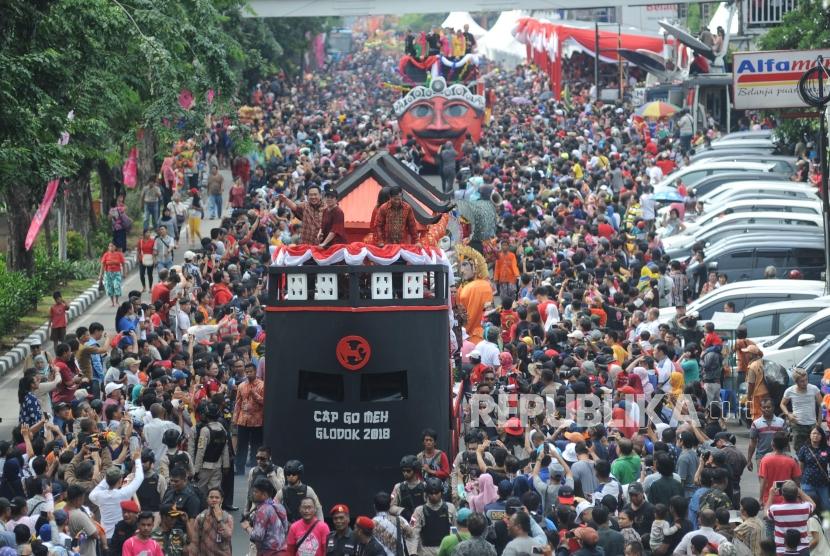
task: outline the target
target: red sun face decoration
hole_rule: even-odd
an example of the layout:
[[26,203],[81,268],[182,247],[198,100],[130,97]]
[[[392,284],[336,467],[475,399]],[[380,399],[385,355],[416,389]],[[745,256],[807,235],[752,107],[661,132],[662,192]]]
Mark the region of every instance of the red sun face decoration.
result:
[[452,142],[454,148],[460,155],[462,146],[469,132],[474,143],[478,143],[481,135],[484,112],[484,97],[473,94],[465,85],[459,84],[448,86],[442,76],[433,80],[429,87],[418,86],[414,88],[404,97],[395,103],[394,110],[398,117],[398,124],[404,139],[411,134],[424,151],[424,161],[435,166],[440,148],[448,141]]
[[371,348],[367,340],[360,336],[354,335],[350,335],[342,338],[338,343],[336,347],[336,356],[340,364],[345,368],[352,371],[356,371],[364,367],[369,361],[371,354]]

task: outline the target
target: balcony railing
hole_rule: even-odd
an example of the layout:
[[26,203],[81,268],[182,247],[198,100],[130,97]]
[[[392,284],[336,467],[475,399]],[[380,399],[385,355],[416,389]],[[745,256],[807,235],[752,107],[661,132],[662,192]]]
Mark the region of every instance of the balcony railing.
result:
[[784,15],[795,8],[797,4],[797,0],[748,0],[744,3],[745,11],[745,20],[746,26],[752,28],[767,27],[781,23]]

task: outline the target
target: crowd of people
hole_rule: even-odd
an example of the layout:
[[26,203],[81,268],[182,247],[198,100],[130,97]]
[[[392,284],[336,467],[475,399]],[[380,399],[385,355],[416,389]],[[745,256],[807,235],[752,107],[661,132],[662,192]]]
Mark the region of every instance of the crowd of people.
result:
[[[376,50],[357,50],[323,73],[292,81],[279,76],[256,84],[250,99],[265,115],[250,126],[256,150],[235,157],[225,122],[215,124],[202,139],[199,177],[175,190],[163,180],[142,190],[145,232],[138,244],[142,291],[120,292],[127,223],[120,200],[112,207],[113,243],[101,262],[101,280],[116,310],[114,321],[72,329],[66,322],[66,304],[56,291],[49,351],[34,345],[19,384],[20,420],[10,441],[0,442],[0,554],[230,555],[235,527],[250,534],[250,555],[503,555],[830,554],[817,512],[830,509],[830,449],[813,403],[817,393],[800,370],[779,408],[765,394],[759,349],[748,341],[730,345],[683,310],[688,302],[721,283],[685,273],[682,265],[665,257],[656,228],[659,208],[651,191],[656,180],[687,163],[691,142],[680,141],[677,125],[633,118],[631,104],[591,102],[588,85],[573,84],[569,101],[549,98],[547,76],[529,67],[487,73],[486,86],[494,91],[493,119],[478,144],[461,152],[454,189],[488,198],[494,190],[500,194],[496,242],[484,278],[461,268],[458,292],[477,279],[489,284],[489,293],[455,299],[456,374],[469,401],[509,393],[545,395],[563,410],[578,395],[595,394],[612,400],[614,425],[583,424],[559,413],[478,425],[468,404],[460,453],[451,461],[430,429],[400,458],[401,482],[367,494],[375,514],[357,516],[331,492],[317,492],[303,481],[305,465],[288,454],[273,454],[263,439],[265,362],[264,285],[271,247],[283,244],[334,245],[345,241],[333,183],[384,148],[418,169],[423,155],[416,142],[400,137],[389,110],[398,92],[375,84],[395,70],[397,60]],[[733,372],[755,386],[749,452],[738,451],[719,402],[730,350],[738,356]],[[418,242],[410,209],[394,189],[377,211],[389,215],[375,229],[378,243]],[[741,476],[758,469],[761,498],[741,495]],[[641,402],[654,400],[664,423],[641,419]],[[201,238],[202,196],[217,225]],[[234,481],[246,481],[247,497],[233,501]],[[677,307],[677,316],[665,323],[658,318],[663,307]],[[221,168],[230,168],[233,184],[223,183]],[[526,105],[510,102],[519,95],[533,100]],[[695,420],[672,419],[675,410]],[[173,264],[184,244],[183,264]]]

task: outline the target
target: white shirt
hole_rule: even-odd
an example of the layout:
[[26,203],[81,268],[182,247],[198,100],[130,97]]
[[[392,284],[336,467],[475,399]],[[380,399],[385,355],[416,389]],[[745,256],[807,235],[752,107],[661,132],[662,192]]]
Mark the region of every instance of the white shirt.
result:
[[210,336],[218,331],[218,325],[206,325],[193,325],[187,329],[188,334],[192,334],[194,337],[194,341],[198,343],[204,340],[209,339]]
[[640,198],[640,203],[642,211],[642,218],[646,221],[650,221],[655,219],[655,202],[653,196],[650,194],[643,194]]
[[662,170],[659,166],[654,165],[647,169],[647,173],[650,179],[651,183],[655,183],[660,181],[664,177]]
[[694,536],[701,535],[706,536],[710,543],[713,543],[717,545],[726,540],[726,537],[716,532],[710,527],[700,527],[699,530],[692,531],[684,535],[674,552],[674,555],[686,555],[691,556],[693,555],[691,541]]
[[672,362],[668,357],[664,357],[661,361],[657,362],[658,386],[663,392],[667,394],[671,393],[672,389],[670,382],[670,378],[674,368]]
[[815,408],[816,402],[816,395],[820,393],[819,389],[813,384],[807,384],[806,391],[802,393],[798,391],[797,385],[791,386],[785,390],[783,397],[783,401],[791,400],[792,406],[792,413],[795,415],[797,423],[801,425],[812,425],[816,424],[816,412]]
[[90,501],[97,505],[100,509],[101,523],[105,529],[107,538],[111,538],[113,534],[115,525],[122,519],[122,511],[120,505],[121,502],[129,499],[135,494],[142,483],[144,476],[143,467],[139,461],[135,467],[135,478],[126,485],[117,489],[111,489],[104,478],[93,490],[89,496]]
[[481,360],[482,364],[495,368],[500,367],[500,361],[499,356],[500,352],[498,346],[495,344],[486,340],[483,340],[474,347],[481,355]]
[[167,449],[162,440],[164,432],[170,429],[173,429],[181,433],[181,429],[177,424],[157,418],[149,417],[145,417],[144,435],[148,445],[155,455],[155,465],[157,470],[160,463],[162,455],[166,453]]

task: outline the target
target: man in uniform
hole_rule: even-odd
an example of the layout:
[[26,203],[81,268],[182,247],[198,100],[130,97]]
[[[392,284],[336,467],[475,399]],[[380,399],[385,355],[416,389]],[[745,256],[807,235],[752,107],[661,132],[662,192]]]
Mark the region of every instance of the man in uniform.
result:
[[400,463],[400,467],[404,480],[396,484],[392,491],[392,506],[389,513],[393,515],[398,515],[409,521],[412,517],[415,508],[423,504],[425,500],[425,484],[421,479],[418,473],[420,465],[416,456],[412,455],[408,455],[403,457]]
[[303,483],[302,478],[304,467],[300,461],[296,460],[289,460],[284,467],[284,472],[286,480],[286,484],[277,494],[276,500],[284,506],[287,514],[288,522],[292,523],[301,518],[300,511],[300,505],[303,499],[307,497],[315,500],[317,519],[323,521],[324,518],[320,501],[313,488]]
[[359,516],[356,521],[355,526],[355,536],[358,542],[358,549],[356,553],[360,556],[386,556],[386,551],[373,535],[375,525],[372,519],[366,516]]
[[431,478],[426,481],[425,489],[427,497],[426,503],[416,508],[410,521],[418,544],[416,552],[420,556],[437,556],[441,541],[449,534],[450,528],[456,522],[456,510],[453,504],[443,501],[442,497],[443,491],[443,484],[438,478]]
[[150,511],[157,515],[160,510],[161,498],[166,491],[168,482],[166,478],[162,476],[154,469],[155,457],[154,453],[149,448],[145,448],[141,454],[141,462],[144,473],[144,479],[136,493],[140,506],[143,511]]
[[227,470],[230,466],[230,457],[228,447],[228,433],[222,424],[218,422],[220,415],[218,406],[213,403],[209,403],[205,413],[208,424],[202,428],[199,433],[194,466],[196,470],[197,485],[204,499],[207,497],[208,489],[221,486],[223,468]]
[[334,528],[328,535],[326,545],[326,556],[355,556],[357,553],[357,544],[356,533],[351,530],[349,526],[350,519],[349,508],[343,504],[337,504],[330,510],[330,514]]
[[186,520],[187,516],[183,511],[179,510],[175,504],[163,503],[160,508],[161,520],[159,526],[152,531],[151,537],[160,545],[165,556],[182,556],[187,548],[189,543],[190,535],[188,535],[189,527]]

